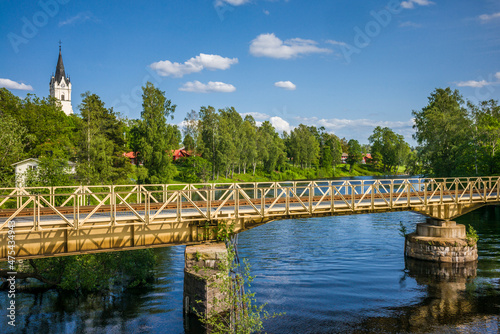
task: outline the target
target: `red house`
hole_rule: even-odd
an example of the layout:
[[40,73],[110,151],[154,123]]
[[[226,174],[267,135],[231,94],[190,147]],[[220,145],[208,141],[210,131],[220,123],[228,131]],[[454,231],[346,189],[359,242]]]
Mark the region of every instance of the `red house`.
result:
[[[183,148],[179,149],[170,151],[172,152],[173,161],[175,161],[179,159],[184,157],[188,157],[192,156],[192,153],[187,151]],[[135,152],[127,152],[122,155],[130,159],[131,164],[136,164],[137,160],[137,156]],[[142,165],[142,162],[140,162],[140,165]]]
[[189,157],[192,155],[188,152],[183,148],[173,151],[173,161],[175,161],[181,158],[185,157]]
[[130,159],[131,164],[134,164],[135,165],[137,161],[137,157],[135,152],[125,152],[127,153],[123,153],[123,157],[124,156]]

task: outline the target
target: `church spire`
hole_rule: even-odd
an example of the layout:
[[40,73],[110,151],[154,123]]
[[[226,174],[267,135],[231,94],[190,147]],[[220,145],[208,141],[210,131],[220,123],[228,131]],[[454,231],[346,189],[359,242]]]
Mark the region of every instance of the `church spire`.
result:
[[65,70],[62,58],[61,46],[61,42],[59,40],[59,54],[55,74],[51,77],[50,84],[50,96],[58,100],[65,114],[68,115],[73,113],[71,102],[71,96],[72,86],[69,77],[66,76]]
[[63,78],[66,79],[65,71],[63,62],[62,58],[61,49],[61,42],[59,42],[59,55],[57,64],[56,68],[55,77],[56,82],[60,83]]

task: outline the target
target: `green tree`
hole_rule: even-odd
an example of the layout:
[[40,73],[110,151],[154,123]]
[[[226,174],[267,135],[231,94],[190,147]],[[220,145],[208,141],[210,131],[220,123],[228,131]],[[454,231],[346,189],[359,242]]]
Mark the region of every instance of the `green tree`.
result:
[[219,116],[214,107],[210,106],[206,107],[201,107],[199,115],[200,115],[200,133],[201,143],[198,144],[204,158],[211,162],[212,166],[212,179],[215,179],[216,172],[218,173],[220,165],[219,156],[220,156],[219,147]]
[[247,115],[244,120],[242,124],[241,133],[241,141],[242,145],[241,152],[241,160],[243,167],[243,173],[246,173],[247,168],[252,167],[253,169],[253,175],[255,175],[255,170],[258,160],[259,153],[257,149],[257,135],[258,135],[255,121],[251,115]]
[[172,117],[176,107],[165,97],[165,93],[157,88],[152,83],[147,82],[143,88],[143,99],[141,117],[141,121],[139,126],[140,138],[138,149],[140,153],[139,157],[148,171],[147,179],[139,181],[152,184],[167,183],[171,180],[176,173],[176,169],[172,162],[172,134],[168,133],[167,118]]
[[219,109],[219,148],[220,154],[219,158],[221,167],[224,168],[226,179],[230,173],[233,178],[235,166],[240,165],[241,151],[242,146],[241,139],[241,129],[242,119],[240,114],[232,106],[231,108]]
[[363,153],[360,145],[358,141],[353,139],[350,139],[348,143],[348,155],[347,162],[350,166],[349,172],[351,173],[355,165],[355,164],[359,164],[363,156]]
[[120,120],[112,108],[108,109],[98,95],[87,92],[82,95],[82,102],[79,107],[81,116],[80,126],[81,130],[77,169],[81,179],[87,184],[102,184],[118,182],[121,183],[126,182],[127,175],[131,170],[131,166],[127,158],[123,156],[127,143],[125,136],[126,130],[126,125],[124,121]]
[[336,165],[337,165],[341,163],[342,153],[342,147],[340,139],[335,135],[324,132],[323,132],[321,136],[322,136],[323,149],[325,149],[328,145],[331,157],[331,163],[334,169],[334,175],[336,171]]
[[403,136],[395,133],[388,127],[383,128],[378,125],[374,130],[372,135],[368,138],[371,144],[372,161],[376,161],[377,165],[383,166],[383,170],[386,172],[390,172],[396,170],[399,165],[403,165],[407,160],[410,151],[410,147],[404,140]]
[[198,147],[197,143],[200,138],[200,122],[198,113],[194,110],[191,110],[184,119],[184,125],[183,129],[184,137],[184,145],[187,151],[191,151],[195,153],[198,151]]
[[52,153],[59,157],[63,156],[68,159],[74,156],[75,150],[74,139],[76,122],[78,122],[78,116],[66,116],[57,100],[51,97],[41,99],[29,93],[26,98],[22,100],[15,96],[5,88],[0,88],[0,110],[2,115],[14,118],[18,124],[30,134],[31,140],[25,145],[24,150],[27,157],[35,157],[46,154]]
[[438,88],[434,91],[429,98],[429,103],[420,111],[413,111],[415,132],[414,136],[421,148],[422,160],[426,163],[423,170],[436,176],[453,176],[457,175],[457,170],[464,166],[473,166],[473,159],[474,155],[464,155],[464,152],[469,151],[472,145],[471,139],[473,138],[471,128],[471,121],[467,116],[467,111],[463,106],[464,102],[458,90],[453,91],[449,88],[443,89]]
[[25,177],[25,186],[30,187],[42,187],[65,186],[73,185],[76,183],[75,176],[71,167],[66,159],[53,156],[45,156],[39,158],[37,169],[28,171]]
[[266,172],[270,173],[274,171],[279,167],[282,167],[286,162],[285,147],[283,141],[279,136],[275,129],[269,121],[264,121],[258,130],[258,151],[260,154],[259,156],[262,163]]
[[298,127],[291,131],[290,136],[290,150],[293,160],[293,164],[297,163],[300,164],[301,168],[310,167],[314,164],[316,164],[319,155],[320,149],[318,138],[319,138],[319,133],[315,127],[308,127],[301,123]]
[[478,105],[468,102],[469,113],[473,123],[474,143],[474,175],[492,175],[500,172],[500,167],[496,158],[498,151],[498,147],[500,140],[500,107],[497,100],[481,101]]
[[0,143],[2,143],[0,146],[0,185],[4,187],[11,187],[15,184],[13,167],[11,166],[13,163],[21,161],[25,156],[25,148],[33,136],[28,135],[26,128],[22,127],[12,116],[0,113]]

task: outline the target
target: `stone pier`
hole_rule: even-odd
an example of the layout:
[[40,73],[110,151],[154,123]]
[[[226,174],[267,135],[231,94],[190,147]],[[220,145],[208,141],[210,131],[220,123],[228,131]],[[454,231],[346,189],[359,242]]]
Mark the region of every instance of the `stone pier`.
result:
[[406,236],[405,245],[405,255],[412,258],[437,262],[448,263],[464,263],[474,261],[478,259],[477,246],[475,241],[467,239],[465,225],[457,224],[453,221],[442,221],[428,218],[426,222],[417,224],[417,231]]
[[218,313],[222,313],[227,310],[227,306],[225,306],[218,282],[217,274],[221,274],[219,265],[228,255],[226,247],[224,243],[214,243],[212,244],[206,244],[190,246],[186,246],[185,253],[184,288],[183,301],[184,299],[184,311],[186,315],[193,313],[206,317],[211,314]]

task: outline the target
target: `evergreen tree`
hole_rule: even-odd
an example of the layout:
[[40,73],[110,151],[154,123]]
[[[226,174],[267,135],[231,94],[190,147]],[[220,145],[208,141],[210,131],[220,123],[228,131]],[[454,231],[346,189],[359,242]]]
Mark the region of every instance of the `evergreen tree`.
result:
[[360,145],[358,141],[353,139],[350,139],[348,143],[348,155],[347,162],[350,166],[349,172],[352,172],[355,165],[355,164],[359,164],[363,156],[362,150]]
[[92,184],[121,183],[126,182],[127,174],[132,170],[128,159],[123,156],[126,146],[126,141],[124,136],[125,130],[125,123],[117,117],[112,108],[108,109],[98,95],[87,92],[82,95],[82,102],[79,107],[81,116],[81,121],[80,123],[81,131],[77,170],[81,180],[88,184]]
[[172,162],[172,148],[173,140],[177,135],[172,136],[173,131],[169,134],[167,122],[168,117],[173,118],[176,106],[171,103],[171,100],[166,99],[165,93],[157,88],[151,83],[147,82],[143,88],[143,99],[141,117],[141,121],[139,125],[140,138],[138,146],[139,156],[148,171],[147,179],[139,181],[153,184],[168,183],[176,173],[176,169]]

